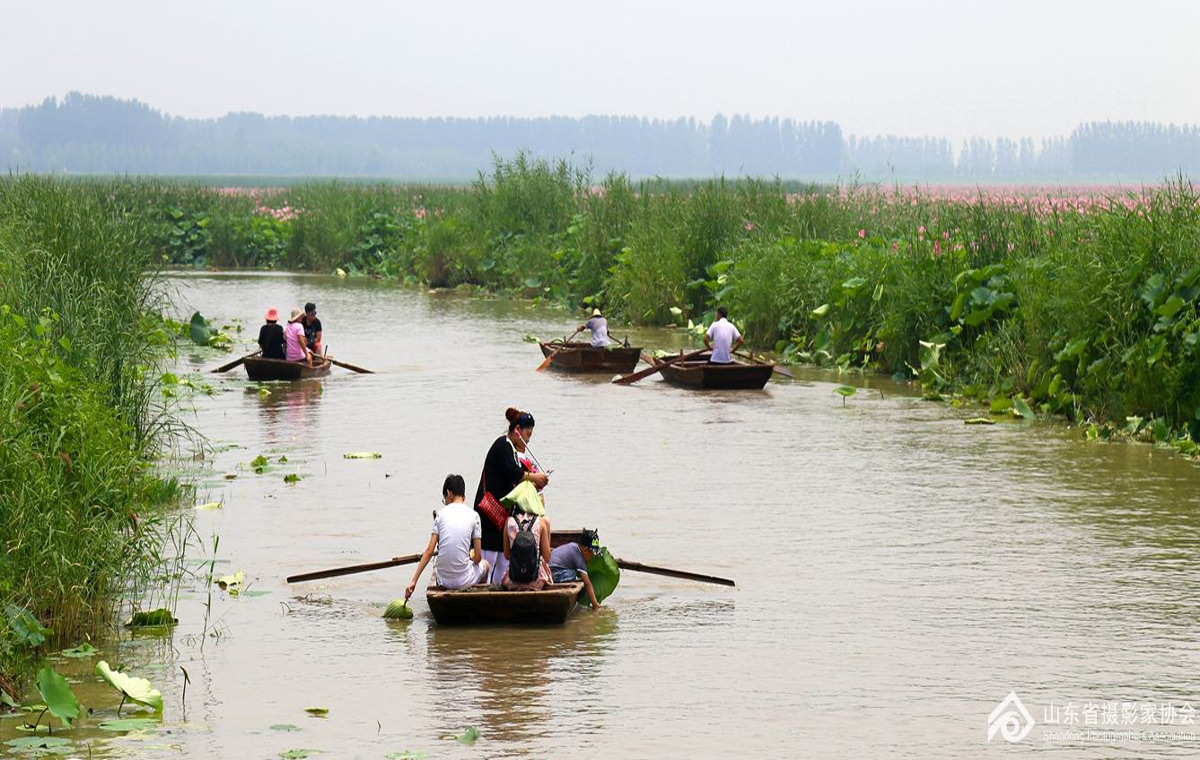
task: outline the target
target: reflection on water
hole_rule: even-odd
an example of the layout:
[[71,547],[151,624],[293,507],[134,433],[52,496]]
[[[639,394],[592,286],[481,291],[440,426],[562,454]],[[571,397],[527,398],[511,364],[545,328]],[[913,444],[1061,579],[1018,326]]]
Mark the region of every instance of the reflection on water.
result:
[[[189,422],[219,443],[199,501],[222,501],[222,509],[195,513],[205,548],[219,535],[220,572],[244,571],[254,594],[234,597],[194,581],[178,611],[179,627],[167,643],[124,642],[104,653],[163,690],[170,741],[192,756],[273,757],[292,747],[323,749],[329,756],[373,757],[407,748],[455,758],[614,754],[631,757],[972,756],[986,748],[986,716],[1009,691],[1016,691],[1037,719],[1051,701],[1191,701],[1200,657],[1194,634],[1200,579],[1200,476],[1195,466],[1144,446],[1088,443],[1066,426],[1006,420],[989,428],[961,424],[977,411],[922,402],[906,384],[865,377],[873,391],[843,399],[832,391],[847,378],[806,369],[757,393],[693,392],[650,377],[631,387],[613,386],[609,378],[533,372],[544,357],[523,335],[551,337],[574,328],[578,315],[513,301],[410,292],[378,281],[271,275],[181,277],[184,310],[256,323],[263,306],[315,301],[338,357],[379,372],[360,376],[338,369],[321,380],[260,386],[222,375]],[[472,486],[509,405],[530,409],[538,420],[534,450],[553,475],[546,502],[556,528],[597,527],[614,553],[629,560],[735,578],[734,590],[627,572],[600,613],[576,612],[564,627],[551,629],[437,628],[419,595],[412,623],[385,623],[379,616],[386,602],[403,594],[411,566],[290,587],[282,579],[295,572],[382,560],[424,548],[444,475],[461,472]],[[1027,748],[1083,756],[1187,756],[1197,742],[1071,744],[1031,738]],[[678,332],[630,330],[632,342],[671,349],[685,345]],[[88,706],[115,712],[116,700],[79,671]],[[479,728],[474,748],[438,738]],[[183,370],[211,368],[214,356],[185,356]],[[259,453],[273,462],[261,475],[246,466]],[[379,460],[345,460],[349,451],[379,451]],[[308,706],[330,707],[327,719],[308,719]],[[184,716],[182,665],[191,675]],[[295,724],[301,731],[282,735],[272,724]],[[15,734],[0,720],[0,741]]]

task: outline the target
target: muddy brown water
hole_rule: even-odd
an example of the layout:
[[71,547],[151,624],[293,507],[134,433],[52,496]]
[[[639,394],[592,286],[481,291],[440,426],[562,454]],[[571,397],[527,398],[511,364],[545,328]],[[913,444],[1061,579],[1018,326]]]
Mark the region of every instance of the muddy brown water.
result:
[[[104,648],[105,657],[160,687],[167,703],[160,729],[131,736],[95,730],[116,709],[116,699],[88,673],[94,661],[58,662],[96,716],[72,733],[79,756],[275,757],[292,748],[320,749],[331,757],[379,757],[406,750],[436,757],[725,757],[862,756],[956,757],[1034,749],[1073,756],[1190,755],[1200,744],[1189,737],[1089,739],[1085,729],[1196,730],[1178,721],[1105,726],[1105,704],[1199,706],[1196,597],[1200,589],[1200,470],[1148,446],[1088,443],[1065,425],[1011,421],[985,428],[962,424],[977,412],[922,401],[905,385],[874,379],[843,407],[836,374],[810,371],[757,392],[693,392],[652,379],[624,388],[600,378],[533,372],[543,356],[523,335],[569,335],[578,317],[523,302],[417,292],[374,281],[295,276],[204,274],[176,278],[180,314],[195,308],[220,323],[238,317],[253,341],[264,309],[316,301],[333,355],[379,372],[364,376],[337,369],[325,380],[258,387],[237,371],[207,378],[215,393],[195,395],[186,419],[215,446],[202,465],[200,502],[222,501],[222,509],[195,512],[199,559],[219,534],[216,575],[244,571],[248,593],[236,598],[214,588],[206,625],[207,580],[187,581],[173,636],[123,639]],[[623,558],[735,578],[736,590],[628,572],[601,612],[578,611],[559,628],[439,628],[418,592],[412,623],[388,623],[379,614],[411,578],[411,566],[289,587],[283,578],[295,572],[381,560],[423,548],[445,474],[462,473],[472,493],[486,452],[510,404],[531,410],[538,420],[532,450],[553,473],[546,504],[556,527],[596,527],[609,548]],[[1037,724],[1019,744],[988,736],[988,715],[1013,690]],[[1050,738],[1052,704],[1079,710],[1078,735]],[[678,333],[629,329],[631,339],[653,346],[680,347]],[[212,368],[228,357],[193,350],[180,358],[182,371]],[[378,460],[346,460],[344,452],[380,451]],[[473,747],[444,737],[478,729]],[[0,720],[0,740],[17,736],[12,718]],[[260,453],[273,461],[262,475],[248,466]],[[325,718],[308,717],[307,707],[328,707]],[[1097,726],[1083,723],[1090,702]]]

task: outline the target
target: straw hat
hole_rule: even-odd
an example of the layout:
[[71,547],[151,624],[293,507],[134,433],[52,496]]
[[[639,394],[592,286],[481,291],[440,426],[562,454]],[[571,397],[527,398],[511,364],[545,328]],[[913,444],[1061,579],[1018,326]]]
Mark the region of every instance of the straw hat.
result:
[[298,319],[303,316],[303,311],[298,308],[292,308],[291,312],[290,321],[294,322]]
[[602,311],[598,308],[594,308],[591,315],[593,317],[597,317],[602,316]]
[[273,307],[268,309],[265,317],[266,321],[278,321],[279,314],[276,308]]

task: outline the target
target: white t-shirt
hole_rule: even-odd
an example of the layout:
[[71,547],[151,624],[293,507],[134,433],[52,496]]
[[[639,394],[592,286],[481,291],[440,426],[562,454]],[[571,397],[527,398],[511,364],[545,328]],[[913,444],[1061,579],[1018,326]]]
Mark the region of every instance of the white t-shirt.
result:
[[724,318],[720,318],[711,325],[706,333],[713,345],[711,361],[715,363],[731,363],[731,348],[734,341],[741,337],[740,333],[735,326]]
[[438,536],[437,574],[439,584],[447,588],[460,588],[474,583],[479,574],[469,556],[474,540],[481,537],[481,523],[479,514],[464,502],[454,502],[439,510],[433,522],[432,532]]
[[596,347],[605,347],[609,345],[610,341],[608,334],[607,320],[600,315],[599,317],[592,317],[585,323],[585,327],[591,332],[591,346]]

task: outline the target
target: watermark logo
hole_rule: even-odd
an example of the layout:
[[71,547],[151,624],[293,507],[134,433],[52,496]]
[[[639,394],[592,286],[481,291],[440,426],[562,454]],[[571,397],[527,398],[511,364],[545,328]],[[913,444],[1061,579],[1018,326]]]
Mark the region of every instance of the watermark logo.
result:
[[998,732],[1005,741],[1012,743],[1018,742],[1025,738],[1035,725],[1034,719],[1013,690],[988,716],[988,739],[990,743]]

